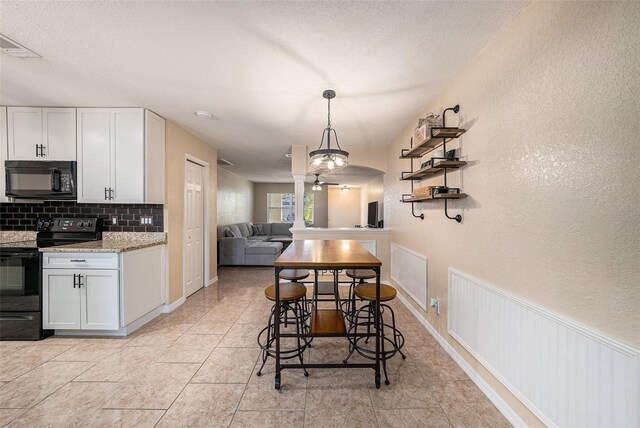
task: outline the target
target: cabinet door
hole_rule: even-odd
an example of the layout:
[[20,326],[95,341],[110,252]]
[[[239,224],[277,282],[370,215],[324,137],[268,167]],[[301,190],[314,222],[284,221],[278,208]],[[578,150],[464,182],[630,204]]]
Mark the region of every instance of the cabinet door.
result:
[[121,109],[111,109],[111,135],[113,150],[114,165],[113,170],[115,196],[114,203],[144,203],[144,122],[143,109],[137,108],[123,108]]
[[0,107],[0,202],[8,202],[8,199],[5,194],[5,161],[7,158],[8,149],[7,144],[7,107]]
[[38,107],[8,107],[8,143],[9,147],[8,156],[8,160],[39,160],[44,158],[39,155],[39,150],[37,153],[38,145],[43,145],[43,134],[42,109]]
[[119,329],[119,291],[118,270],[83,270],[78,272],[81,276],[81,290],[82,294],[81,305],[81,328],[92,330],[115,330]]
[[47,160],[76,160],[76,108],[42,108],[43,122],[44,153]]
[[151,204],[164,204],[165,160],[165,120],[149,110],[145,110],[145,202]]
[[111,166],[112,162],[110,117],[109,109],[91,108],[78,108],[77,114],[78,160],[77,170],[78,176],[78,203],[103,203],[108,201],[106,189],[111,188]]
[[46,329],[81,329],[81,324],[80,311],[81,289],[74,284],[74,274],[77,272],[73,270],[57,269],[45,269],[43,272],[43,327]]

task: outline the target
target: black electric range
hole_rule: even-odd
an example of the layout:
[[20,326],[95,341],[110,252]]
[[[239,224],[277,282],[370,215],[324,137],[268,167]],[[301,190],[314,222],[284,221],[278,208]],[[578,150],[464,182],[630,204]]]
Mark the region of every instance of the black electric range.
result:
[[37,231],[36,240],[0,243],[0,340],[40,340],[52,334],[52,330],[43,330],[42,309],[42,258],[40,248],[91,241],[101,240],[103,227],[102,219],[94,218],[42,218],[37,219]]

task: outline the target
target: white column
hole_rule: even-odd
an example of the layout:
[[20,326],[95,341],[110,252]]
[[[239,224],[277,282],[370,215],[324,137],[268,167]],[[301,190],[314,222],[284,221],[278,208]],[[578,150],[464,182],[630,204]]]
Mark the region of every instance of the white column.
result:
[[295,202],[295,220],[293,226],[294,229],[305,229],[304,216],[304,175],[299,175],[295,174],[297,175],[293,175],[294,180]]

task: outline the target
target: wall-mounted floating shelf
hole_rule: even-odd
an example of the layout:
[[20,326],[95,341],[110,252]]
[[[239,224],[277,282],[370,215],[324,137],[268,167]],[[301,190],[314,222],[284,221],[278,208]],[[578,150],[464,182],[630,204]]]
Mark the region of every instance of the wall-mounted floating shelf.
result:
[[402,149],[401,158],[418,158],[431,151],[438,148],[444,144],[444,139],[448,139],[457,138],[467,131],[464,129],[453,127],[435,127],[431,129],[431,138],[428,139],[410,149]]
[[422,196],[414,195],[414,182],[443,173],[444,187],[447,187],[447,172],[451,169],[459,169],[468,163],[457,159],[450,159],[439,157],[433,157],[427,166],[414,171],[413,161],[442,146],[445,154],[447,141],[459,137],[465,133],[465,129],[446,126],[446,113],[450,111],[458,113],[461,106],[457,105],[442,111],[442,127],[434,127],[430,129],[431,134],[429,138],[414,146],[412,137],[410,149],[402,149],[400,159],[409,159],[411,163],[411,170],[401,172],[401,180],[411,180],[411,194],[403,194],[401,202],[412,204],[412,215],[417,218],[424,219],[424,214],[416,215],[414,209],[414,203],[444,200],[445,216],[460,223],[462,219],[462,215],[450,216],[448,212],[448,200],[465,198],[468,194],[462,193],[439,193]]
[[420,169],[414,172],[403,172],[401,179],[404,180],[421,180],[426,177],[434,175],[444,171],[446,169],[455,169],[460,167],[466,165],[466,162],[464,161],[438,160],[437,158],[432,158],[433,163],[431,166]]
[[438,200],[447,199],[462,199],[467,197],[467,194],[463,193],[449,193],[445,194],[436,194],[431,196],[417,197],[407,197],[402,199],[401,202],[407,203],[418,202],[422,202]]

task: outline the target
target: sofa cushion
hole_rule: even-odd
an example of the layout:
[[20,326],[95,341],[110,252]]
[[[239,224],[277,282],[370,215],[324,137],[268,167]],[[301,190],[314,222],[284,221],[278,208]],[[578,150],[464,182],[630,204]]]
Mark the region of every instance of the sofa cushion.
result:
[[271,235],[282,235],[291,236],[291,234],[288,230],[292,227],[292,223],[272,223],[271,226]]
[[229,229],[228,228],[225,232],[225,237],[233,237],[235,238],[239,237],[233,230]]
[[245,254],[271,254],[275,255],[282,251],[282,244],[278,242],[266,242],[255,241],[249,240],[245,249]]
[[246,223],[239,223],[237,225],[240,231],[242,237],[248,237],[253,235],[251,227]]
[[291,240],[293,236],[289,235],[273,235],[269,237],[271,241],[275,241],[283,239],[287,240]]
[[217,229],[217,237],[218,239],[226,236],[225,233],[227,229],[228,231],[228,226],[224,225],[226,226],[218,226]]
[[270,237],[268,236],[262,236],[258,235],[258,236],[255,235],[247,238],[250,241],[262,242],[269,241]]
[[264,230],[263,225],[260,224],[256,225],[257,224],[252,224],[253,236],[264,236]]
[[230,230],[235,233],[236,238],[237,237],[241,237],[242,236],[239,228],[237,224],[231,224],[233,225],[228,225],[229,230]]
[[263,223],[254,223],[254,225],[261,226],[262,226],[263,230],[263,234],[267,236],[271,235],[271,224],[269,223],[265,223],[261,222]]

